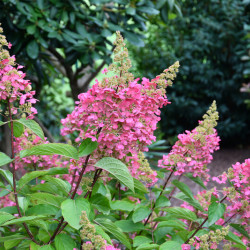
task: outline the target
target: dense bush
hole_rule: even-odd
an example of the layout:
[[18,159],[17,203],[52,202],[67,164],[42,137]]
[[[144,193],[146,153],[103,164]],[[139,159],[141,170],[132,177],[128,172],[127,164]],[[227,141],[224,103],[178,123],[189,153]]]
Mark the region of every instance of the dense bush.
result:
[[176,17],[170,14],[166,25],[162,24],[157,26],[151,25],[145,48],[134,48],[133,50],[136,67],[134,72],[140,75],[151,77],[167,65],[177,60],[180,61],[181,69],[173,89],[168,89],[168,97],[172,104],[169,108],[163,110],[161,125],[166,137],[172,136],[184,131],[193,127],[196,121],[207,108],[212,100],[217,100],[220,116],[220,120],[218,126],[218,132],[224,143],[231,143],[235,141],[240,144],[246,142],[250,135],[250,115],[244,103],[247,95],[240,92],[241,85],[249,79],[249,73],[250,61],[242,61],[242,57],[248,54],[249,44],[249,36],[246,36],[249,25],[249,1],[228,0],[214,1],[193,1],[187,0],[180,3],[183,15],[183,17]]
[[[26,79],[21,66],[15,63],[15,57],[10,55],[7,48],[12,47],[0,33],[0,92],[1,116],[5,117],[5,121],[0,121],[0,126],[6,127],[6,133],[11,145],[10,155],[0,152],[0,249],[37,250],[74,250],[78,249],[91,250],[151,249],[162,250],[170,250],[217,249],[222,242],[224,249],[246,249],[249,244],[249,203],[250,159],[234,164],[227,173],[211,178],[207,165],[213,160],[212,153],[219,148],[220,139],[215,128],[219,117],[215,100],[194,130],[180,134],[170,153],[159,160],[157,169],[152,169],[144,154],[155,139],[154,132],[160,119],[160,108],[169,104],[166,94],[166,87],[172,85],[179,67],[178,61],[154,79],[150,80],[144,77],[141,82],[130,71],[131,63],[122,37],[118,31],[114,51],[114,63],[103,70],[104,78],[96,82],[88,92],[80,94],[72,113],[62,120],[62,135],[68,138],[68,143],[49,143],[40,126],[34,120],[37,111],[33,106],[36,102],[30,81]],[[204,190],[194,195],[187,184],[179,180],[186,177],[189,182],[196,182]],[[225,185],[223,189],[215,189],[207,190],[207,183],[211,179]],[[181,207],[173,206],[173,198],[181,201]],[[69,135],[76,136],[71,142]]]

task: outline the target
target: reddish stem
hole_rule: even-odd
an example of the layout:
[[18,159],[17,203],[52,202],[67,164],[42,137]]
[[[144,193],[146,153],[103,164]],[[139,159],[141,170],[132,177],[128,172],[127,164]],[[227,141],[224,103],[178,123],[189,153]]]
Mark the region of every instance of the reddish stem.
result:
[[[196,234],[202,227],[206,222],[208,219],[208,215],[205,219],[195,231],[188,239],[184,244],[188,244],[188,242],[189,242],[191,238],[193,238]],[[227,194],[226,196],[222,198],[219,202],[220,203],[221,203],[227,198]]]
[[[86,168],[91,155],[90,153],[86,158],[83,167],[79,176],[78,179],[77,183],[71,196],[70,199],[74,199],[74,198],[76,194],[82,179],[84,173]],[[50,244],[54,239],[58,233],[59,233],[66,227],[68,223],[67,222],[63,225],[62,229],[60,229],[64,221],[64,220],[63,216],[62,218],[56,229],[54,233],[50,239],[46,244]],[[101,132],[102,128],[98,128],[96,135],[97,135]],[[70,192],[71,192],[70,190],[69,194],[70,196]]]
[[[157,197],[160,197],[164,191],[168,183],[174,172],[176,168],[175,166],[172,171],[169,175],[165,183],[159,196]],[[154,211],[156,203],[156,200],[153,204],[152,210],[145,222],[144,225],[145,226],[148,222]],[[140,231],[138,235],[140,235],[142,231]]]
[[[19,204],[18,199],[16,184],[16,173],[15,164],[14,141],[14,132],[12,116],[11,112],[11,108],[9,99],[7,100],[9,112],[10,125],[11,135],[11,158],[14,159],[12,163],[11,162],[12,167],[13,181],[13,188],[14,196],[19,217],[22,217],[22,215]],[[39,243],[34,239],[34,237],[30,231],[26,223],[23,223],[23,225],[31,240],[37,244]]]

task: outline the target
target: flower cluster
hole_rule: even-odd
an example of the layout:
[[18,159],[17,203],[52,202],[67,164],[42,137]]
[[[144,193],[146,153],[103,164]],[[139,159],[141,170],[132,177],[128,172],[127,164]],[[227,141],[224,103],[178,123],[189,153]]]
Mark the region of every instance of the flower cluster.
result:
[[10,194],[8,194],[2,197],[0,197],[0,208],[6,207],[9,206],[14,206],[17,204],[11,199]]
[[[223,192],[227,197],[229,204],[227,207],[228,212],[228,216],[240,215],[242,220],[242,225],[248,225],[250,216],[250,204],[249,206],[250,198],[250,158],[247,159],[241,164],[238,162],[228,169],[228,173],[224,172],[221,176],[217,177],[213,177],[213,180],[223,184],[229,181],[234,187],[224,188]],[[250,228],[247,229],[250,231]]]
[[[67,167],[68,161],[64,160],[61,156],[56,155],[52,156],[47,155],[41,156],[35,156],[37,155],[29,156],[24,158],[20,158],[17,154],[16,158],[15,163],[16,170],[17,168],[23,175],[28,169],[28,171],[36,169],[39,170],[43,170],[48,169],[52,167]],[[15,153],[19,153],[21,150],[28,149],[36,145],[45,144],[49,143],[45,137],[45,141],[44,141],[39,137],[34,134],[28,129],[26,129],[23,134],[19,137],[16,137],[14,143]]]
[[148,150],[146,146],[152,143],[155,138],[153,134],[157,123],[160,119],[160,108],[169,103],[165,94],[165,88],[169,83],[167,78],[174,78],[178,70],[179,64],[177,63],[172,66],[165,72],[151,81],[143,77],[141,84],[138,83],[139,79],[134,79],[133,75],[127,71],[131,65],[121,34],[117,33],[116,47],[114,51],[114,64],[110,65],[108,70],[117,73],[114,76],[105,78],[100,82],[96,80],[96,84],[86,93],[80,94],[75,110],[64,119],[62,121],[63,126],[62,135],[70,134],[77,130],[78,136],[75,142],[80,142],[87,138],[98,141],[98,148],[91,157],[90,163],[87,171],[93,170],[93,166],[97,159],[106,156],[111,156],[119,159],[128,164],[130,170],[133,176],[137,178],[141,171],[137,171],[138,167],[138,155],[139,151],[143,152]]
[[168,155],[164,155],[162,159],[159,161],[158,166],[164,168],[171,171],[175,171],[174,175],[181,175],[187,173],[192,173],[194,177],[201,177],[207,181],[209,180],[209,176],[207,166],[213,159],[212,154],[214,151],[219,149],[219,143],[220,139],[214,127],[216,126],[218,118],[218,113],[216,110],[216,105],[215,100],[207,112],[203,117],[203,121],[199,121],[199,125],[194,129],[185,133],[178,135],[178,140],[173,147],[171,151]]
[[99,235],[96,234],[96,230],[94,225],[91,224],[89,220],[85,211],[82,211],[81,220],[82,230],[81,228],[80,234],[81,238],[84,242],[82,245],[82,249],[90,250],[94,249],[109,250],[120,250],[116,248],[115,248],[111,245],[107,245],[105,240]]
[[[33,115],[37,113],[36,109],[32,107],[32,104],[36,103],[37,100],[33,97],[35,95],[35,91],[31,91],[31,83],[27,80],[24,79],[25,75],[20,69],[24,67],[18,65],[17,67],[16,65],[14,56],[10,56],[9,52],[3,47],[11,48],[11,44],[7,42],[5,36],[1,34],[3,31],[0,26],[0,90],[0,100],[8,100],[11,104],[11,113],[16,114],[19,108],[20,113],[24,112],[29,114],[29,118],[33,118]],[[14,106],[14,101],[19,100],[18,108]]]
[[[217,229],[216,231],[211,231],[206,234],[203,235],[198,237],[196,235],[195,237],[191,239],[189,243],[197,249],[202,249],[206,250],[213,249],[217,249],[219,243],[224,240],[229,231],[229,226],[228,226],[221,229]],[[189,248],[185,248],[183,249],[187,249]]]

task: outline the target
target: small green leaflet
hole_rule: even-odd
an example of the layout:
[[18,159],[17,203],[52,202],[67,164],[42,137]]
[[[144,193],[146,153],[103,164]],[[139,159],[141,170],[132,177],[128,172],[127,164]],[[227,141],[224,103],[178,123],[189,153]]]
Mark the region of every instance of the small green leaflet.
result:
[[143,192],[144,193],[149,193],[148,189],[138,180],[135,178],[133,178],[134,182],[134,185],[135,189],[139,189],[138,190]]
[[182,246],[182,244],[176,241],[168,241],[164,243],[160,246],[159,250],[165,250],[170,249],[168,250],[172,249],[177,250],[181,250],[182,248],[181,244]]
[[208,222],[209,226],[211,225],[221,218],[224,214],[226,207],[226,205],[221,203],[219,203],[215,201],[216,202],[212,202],[209,206],[208,211]]
[[1,212],[0,210],[0,225],[1,225],[10,220],[16,218],[14,216],[8,213],[4,212]]
[[14,234],[14,235],[3,237],[0,238],[0,241],[1,243],[9,240],[14,240],[25,239],[26,237],[26,236],[19,234]]
[[136,236],[133,241],[133,247],[135,247],[139,246],[143,244],[150,243],[152,242],[152,239],[149,238],[144,236]]
[[188,173],[184,175],[186,176],[193,181],[205,189],[207,189],[202,180],[198,177],[193,177],[193,174],[192,173]]
[[28,195],[28,198],[29,196],[31,202],[36,205],[39,204],[47,204],[60,208],[61,204],[66,198],[61,196],[57,196],[49,193],[39,192],[31,194]]
[[134,223],[141,221],[149,216],[150,212],[151,214],[151,209],[145,206],[141,207],[140,207],[136,209],[135,210],[133,214],[132,219]]
[[179,207],[173,207],[169,208],[166,208],[162,210],[166,211],[174,217],[182,219],[186,219],[191,221],[195,221],[197,218],[196,214],[188,209]]
[[72,146],[67,144],[59,143],[51,143],[47,144],[43,144],[32,147],[32,148],[20,151],[20,158],[22,158],[33,155],[60,155],[77,160],[78,160],[78,153],[76,149]]
[[135,223],[131,220],[119,220],[115,222],[115,225],[122,229],[122,231],[126,233],[129,232],[134,232],[138,231],[143,230],[145,229],[143,224],[139,222],[137,223]]
[[230,226],[237,230],[239,232],[243,235],[249,239],[250,239],[250,236],[249,236],[247,231],[245,230],[244,226],[243,226],[239,224],[237,224],[231,223]]
[[3,166],[13,161],[13,159],[12,159],[8,156],[5,154],[1,152],[0,153],[0,166]]
[[[143,244],[137,247],[136,250],[156,250],[157,249],[158,250],[159,249],[159,245],[157,244],[152,244],[146,243],[144,244]],[[167,250],[166,248],[165,250]]]
[[185,230],[186,224],[179,220],[178,220],[174,219],[176,220],[171,220],[163,221],[158,224],[157,228],[164,227],[171,227],[178,230]]
[[166,207],[166,206],[170,206],[171,204],[168,198],[164,196],[159,196],[161,197],[158,197],[155,204],[155,208]]
[[[19,137],[23,134],[24,130],[24,126],[21,124],[17,122],[13,121],[13,132],[15,137]],[[9,126],[11,126],[10,124],[9,122]]]
[[128,239],[125,234],[121,231],[121,229],[116,226],[113,222],[107,219],[98,218],[94,220],[96,221],[95,222],[103,228],[104,230],[109,232],[114,235],[115,238],[117,239],[129,249],[131,249],[131,245]]
[[98,193],[96,194],[90,198],[90,201],[91,203],[96,209],[105,214],[109,214],[110,210],[110,206],[108,198]]
[[93,226],[95,226],[96,232],[97,235],[101,235],[103,239],[104,238],[107,242],[108,244],[112,245],[112,242],[108,234],[105,233],[101,226],[100,226],[96,224]]
[[80,221],[80,217],[82,213],[82,211],[86,211],[88,217],[89,215],[90,209],[90,205],[88,201],[86,199],[82,198],[78,198],[75,200],[68,199],[61,203],[62,214],[66,222],[67,221],[68,222],[70,226],[78,230],[81,228]]
[[92,141],[91,138],[88,138],[84,140],[79,147],[79,157],[87,156],[88,155],[92,153],[98,146],[98,145],[97,141]]
[[13,121],[16,123],[17,123],[21,124],[29,129],[35,134],[43,140],[44,140],[44,134],[41,128],[38,123],[33,120],[29,119],[22,118],[18,120]]
[[41,216],[24,216],[20,218],[16,218],[6,222],[3,224],[1,225],[4,226],[10,225],[17,224],[30,221],[41,219],[44,219],[48,217],[44,216],[40,215]]
[[130,173],[126,165],[119,160],[111,157],[104,157],[95,164],[98,168],[104,169],[106,171],[110,173],[122,183],[134,192],[134,183],[133,178]]
[[[54,168],[44,171],[35,171],[26,173],[25,175],[21,177],[21,178],[18,182],[18,188],[21,189],[21,188],[32,180],[39,177],[49,175],[54,175],[58,174],[65,173],[65,169],[63,168]],[[59,182],[63,184],[63,180],[57,179],[58,185],[59,183]],[[50,178],[52,178],[51,176]],[[69,191],[68,189],[67,191]]]
[[55,244],[56,250],[74,250],[72,249],[76,248],[76,246],[75,242],[69,235],[65,234],[60,234],[55,237]]
[[1,126],[7,123],[8,122],[4,122],[0,121],[0,126]]
[[118,210],[125,211],[129,211],[129,212],[133,210],[135,206],[135,204],[131,202],[122,200],[118,200],[116,201],[111,201],[110,204],[112,210]]
[[8,182],[12,187],[13,185],[13,177],[12,173],[8,170],[6,170],[0,169],[0,175],[2,175]]

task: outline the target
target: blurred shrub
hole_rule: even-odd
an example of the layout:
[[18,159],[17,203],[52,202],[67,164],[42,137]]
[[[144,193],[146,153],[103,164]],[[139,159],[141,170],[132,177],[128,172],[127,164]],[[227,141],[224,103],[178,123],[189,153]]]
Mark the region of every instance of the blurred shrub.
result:
[[150,31],[144,48],[131,48],[136,66],[135,74],[139,75],[145,75],[151,79],[159,72],[178,59],[181,65],[179,75],[173,87],[168,89],[168,97],[172,104],[163,109],[161,126],[166,137],[170,138],[182,132],[186,129],[190,129],[195,126],[197,120],[205,111],[215,98],[217,102],[220,115],[220,120],[218,128],[219,133],[224,143],[245,143],[250,136],[250,115],[244,103],[245,94],[240,93],[240,88],[243,82],[246,82],[250,75],[243,74],[249,66],[249,61],[240,60],[247,52],[247,46],[249,46],[249,38],[244,26],[249,25],[249,1],[227,0],[221,0],[197,1],[185,0],[180,3],[183,15],[183,17],[177,17],[171,14],[164,17],[168,23],[165,25],[160,21],[155,25],[150,25]]

